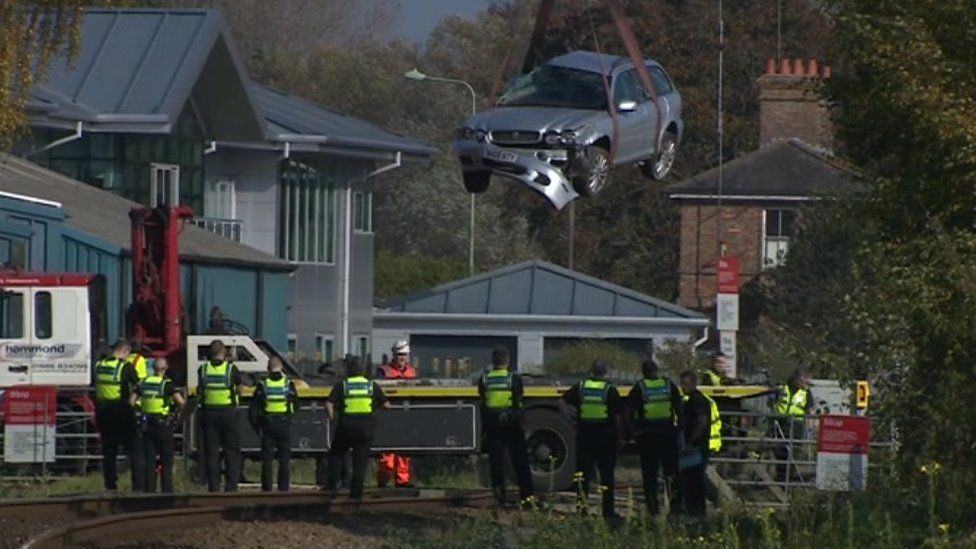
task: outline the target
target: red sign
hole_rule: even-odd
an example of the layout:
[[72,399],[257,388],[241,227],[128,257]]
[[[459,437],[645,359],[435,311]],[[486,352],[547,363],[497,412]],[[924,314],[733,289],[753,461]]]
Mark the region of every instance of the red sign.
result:
[[56,425],[57,393],[56,387],[50,386],[12,386],[4,392],[3,409],[3,421],[5,425],[41,425],[46,424],[52,426]]
[[740,273],[739,258],[735,256],[725,256],[718,259],[717,278],[717,293],[722,294],[738,294],[740,286]]
[[863,416],[845,416],[825,415],[820,417],[820,426],[818,438],[818,452],[823,453],[867,455],[870,437],[870,419]]

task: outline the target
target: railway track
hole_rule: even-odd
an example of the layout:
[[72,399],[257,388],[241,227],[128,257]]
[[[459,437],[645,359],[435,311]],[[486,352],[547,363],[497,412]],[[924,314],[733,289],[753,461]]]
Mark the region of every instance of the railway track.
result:
[[381,512],[389,510],[434,511],[460,507],[488,507],[493,501],[492,493],[484,490],[374,490],[367,493],[362,501],[338,498],[319,492],[148,495],[109,495],[88,497],[45,498],[0,502],[0,518],[58,517],[63,525],[48,529],[28,540],[21,548],[42,549],[97,545],[99,541],[126,539],[141,533],[198,526],[221,520],[294,520],[360,512]]

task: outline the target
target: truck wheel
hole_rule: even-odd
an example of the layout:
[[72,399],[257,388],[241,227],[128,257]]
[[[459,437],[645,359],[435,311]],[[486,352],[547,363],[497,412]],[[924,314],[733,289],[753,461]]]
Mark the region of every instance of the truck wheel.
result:
[[489,171],[466,171],[462,173],[464,186],[468,193],[477,194],[486,192],[490,184],[491,172]]
[[534,486],[537,493],[547,493],[551,491],[571,488],[575,471],[576,453],[574,430],[570,419],[563,413],[557,410],[545,408],[526,409],[524,424],[531,472]]

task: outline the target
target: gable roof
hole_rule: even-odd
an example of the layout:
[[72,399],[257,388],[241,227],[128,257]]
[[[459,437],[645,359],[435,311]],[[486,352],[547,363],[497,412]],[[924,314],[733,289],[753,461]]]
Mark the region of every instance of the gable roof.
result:
[[[723,168],[722,196],[729,199],[782,200],[802,200],[851,192],[856,189],[853,173],[824,154],[797,139],[792,139],[745,154],[726,163]],[[671,199],[713,199],[717,197],[718,177],[718,168],[716,167],[667,187]]]
[[[66,56],[53,59],[44,79],[32,88],[28,109],[31,125],[67,127],[82,121],[87,131],[129,131],[145,133],[169,133],[192,95],[200,102],[211,103],[219,109],[218,100],[246,106],[233,114],[240,120],[229,122],[234,132],[211,128],[211,133],[239,133],[241,137],[262,138],[263,129],[249,96],[250,81],[234,47],[225,23],[219,12],[212,10],[186,9],[85,9],[80,28],[80,45],[77,57],[69,62]],[[220,78],[201,78],[204,73],[220,72]]]
[[698,313],[611,283],[543,261],[534,260],[508,266],[497,270],[456,281],[398,299],[387,304],[386,311],[416,313],[570,316],[684,319],[700,320],[707,324],[707,318]]
[[281,142],[292,141],[317,144],[319,150],[339,150],[350,152],[374,153],[378,152],[391,153],[402,152],[405,156],[417,159],[427,159],[435,152],[434,148],[418,140],[386,130],[363,120],[341,113],[307,100],[261,84],[253,84],[252,94],[265,118],[268,140]]
[[[26,161],[0,152],[0,191],[58,203],[66,213],[65,225],[105,242],[129,251],[131,235],[129,211],[140,205],[112,193],[69,178]],[[183,227],[180,237],[180,257],[200,263],[257,267],[280,271],[294,271],[294,266],[278,258],[189,224]]]

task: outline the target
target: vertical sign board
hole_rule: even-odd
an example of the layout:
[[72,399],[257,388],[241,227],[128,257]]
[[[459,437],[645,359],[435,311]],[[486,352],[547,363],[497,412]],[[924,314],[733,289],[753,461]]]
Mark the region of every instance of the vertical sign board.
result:
[[822,415],[820,419],[817,460],[816,485],[819,490],[846,491],[863,491],[866,485],[870,431],[870,419],[863,416]]
[[739,300],[740,272],[738,256],[723,256],[718,259],[717,270],[716,326],[720,333],[720,347],[725,357],[726,376],[733,379],[737,377],[736,343],[736,333],[739,328]]
[[4,440],[4,461],[8,463],[35,463],[55,461],[55,449],[57,392],[54,386],[14,386],[5,391],[3,402]]

